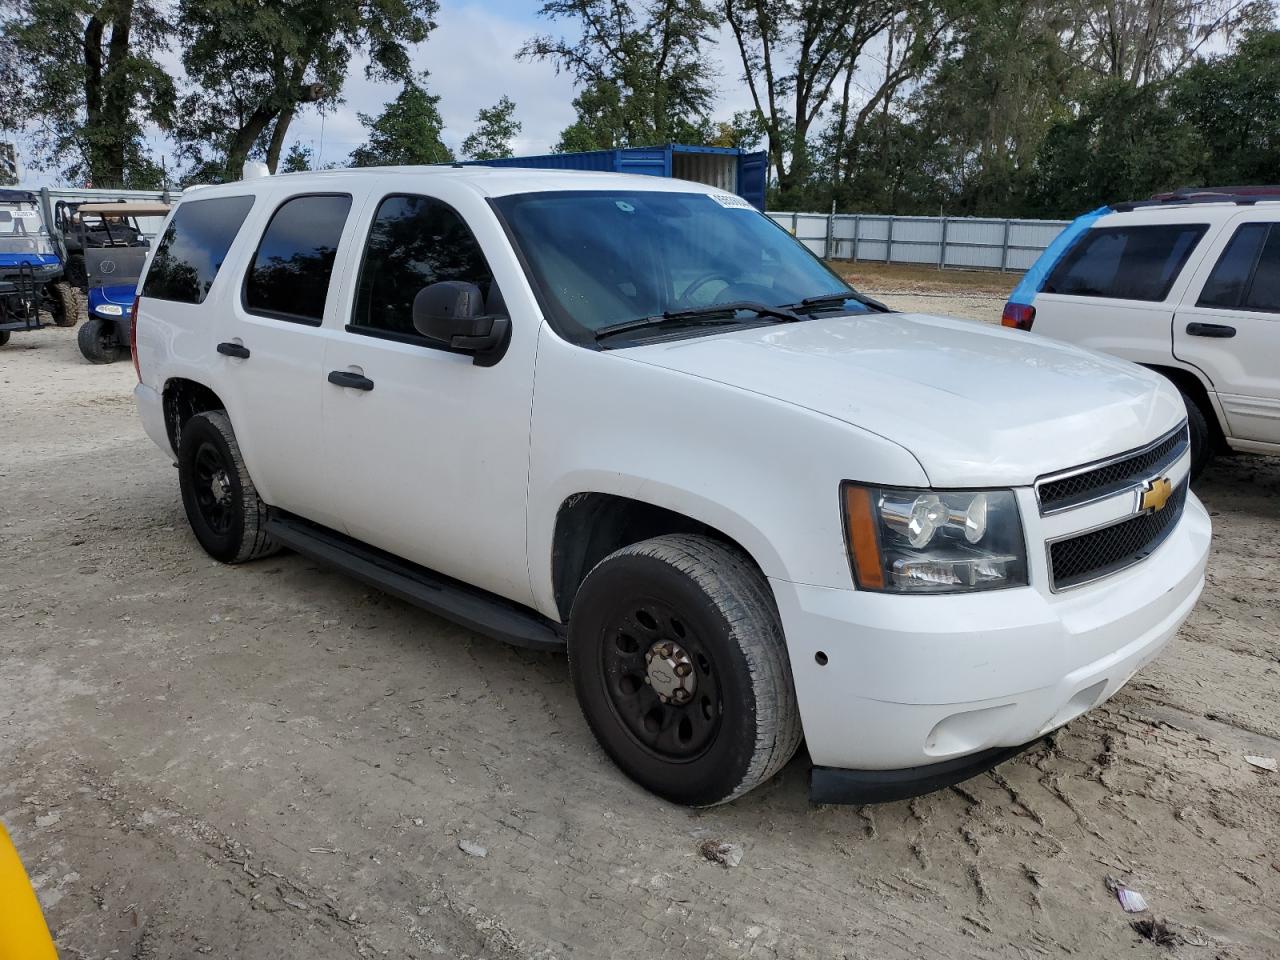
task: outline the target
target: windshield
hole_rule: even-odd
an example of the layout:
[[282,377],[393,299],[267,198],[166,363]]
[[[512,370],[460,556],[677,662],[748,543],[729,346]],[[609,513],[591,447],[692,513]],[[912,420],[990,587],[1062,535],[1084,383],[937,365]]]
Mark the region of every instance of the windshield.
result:
[[51,255],[54,251],[35,204],[28,202],[0,203],[0,254],[41,255]]
[[[854,292],[789,233],[737,197],[645,191],[574,191],[512,195],[494,200],[543,295],[549,300],[560,332],[577,340],[591,339],[595,331],[632,320],[726,303],[752,302],[773,307],[796,303],[810,297]],[[681,335],[712,333],[723,326],[681,330]],[[868,310],[867,306],[851,301],[844,312]]]

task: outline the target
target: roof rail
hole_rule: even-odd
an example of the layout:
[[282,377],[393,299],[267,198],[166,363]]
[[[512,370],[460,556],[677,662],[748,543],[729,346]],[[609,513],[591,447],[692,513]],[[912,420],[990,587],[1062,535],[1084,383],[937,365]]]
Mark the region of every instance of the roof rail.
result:
[[1239,205],[1250,205],[1262,201],[1280,201],[1280,185],[1246,185],[1242,186],[1186,187],[1173,191],[1155,194],[1148,200],[1127,201],[1113,204],[1113,210],[1125,212],[1141,208],[1164,206],[1177,206],[1201,203],[1221,203],[1230,202]]

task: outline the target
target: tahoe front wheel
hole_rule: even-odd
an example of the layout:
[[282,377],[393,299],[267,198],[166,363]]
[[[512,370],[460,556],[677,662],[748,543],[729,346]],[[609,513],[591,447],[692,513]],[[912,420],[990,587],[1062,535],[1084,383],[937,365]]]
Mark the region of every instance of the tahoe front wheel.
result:
[[575,597],[569,622],[568,657],[578,699],[595,737],[624,773],[655,794],[683,805],[706,806],[735,799],[777,773],[794,754],[802,733],[783,633],[770,588],[762,574],[740,551],[701,535],[668,535],[628,546],[606,557],[588,575]]

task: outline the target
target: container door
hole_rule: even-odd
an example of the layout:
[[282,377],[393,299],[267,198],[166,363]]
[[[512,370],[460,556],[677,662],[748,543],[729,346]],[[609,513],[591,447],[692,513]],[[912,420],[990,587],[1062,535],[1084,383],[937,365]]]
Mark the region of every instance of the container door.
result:
[[754,152],[740,155],[738,163],[738,194],[762,212],[765,208],[765,199],[768,163],[766,152]]

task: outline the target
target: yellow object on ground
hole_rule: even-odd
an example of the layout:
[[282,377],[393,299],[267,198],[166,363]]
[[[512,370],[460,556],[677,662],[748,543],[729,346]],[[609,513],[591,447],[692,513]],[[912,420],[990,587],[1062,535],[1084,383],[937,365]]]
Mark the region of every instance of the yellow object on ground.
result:
[[57,954],[33,889],[17,853],[2,824],[0,824],[0,960],[57,960]]

